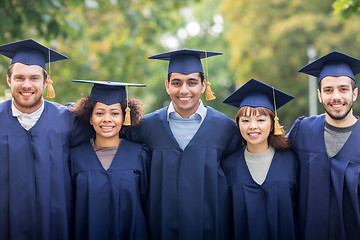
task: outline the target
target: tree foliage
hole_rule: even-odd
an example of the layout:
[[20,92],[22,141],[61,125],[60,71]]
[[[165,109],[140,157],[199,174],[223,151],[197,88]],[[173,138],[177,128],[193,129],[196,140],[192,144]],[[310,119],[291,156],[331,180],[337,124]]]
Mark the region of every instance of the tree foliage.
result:
[[338,16],[341,20],[348,19],[354,14],[358,13],[360,10],[360,0],[336,0],[333,4],[334,14]]
[[[229,65],[235,72],[235,81],[240,85],[252,78],[257,79],[295,96],[295,100],[280,109],[279,114],[284,125],[290,126],[296,117],[303,115],[308,115],[308,76],[297,72],[301,67],[308,63],[307,48],[312,47],[316,49],[319,57],[333,50],[337,50],[358,57],[360,47],[354,35],[360,31],[360,24],[347,24],[338,21],[332,13],[332,1],[314,0],[295,0],[291,1],[283,0],[264,1],[258,0],[247,1],[243,0],[238,1],[224,0],[222,4],[221,11],[227,20],[226,40],[231,50],[231,60]],[[318,106],[319,112],[322,112],[322,107]]]

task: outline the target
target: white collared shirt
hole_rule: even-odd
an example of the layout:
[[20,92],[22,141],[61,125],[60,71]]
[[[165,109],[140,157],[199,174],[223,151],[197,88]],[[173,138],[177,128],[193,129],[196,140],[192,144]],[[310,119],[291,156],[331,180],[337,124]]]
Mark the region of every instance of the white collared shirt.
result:
[[17,118],[22,127],[27,130],[31,129],[36,123],[40,117],[44,109],[44,101],[42,101],[42,104],[40,108],[34,112],[29,114],[21,112],[21,111],[16,108],[12,99],[12,107],[11,105],[12,111],[12,115]]
[[182,118],[175,110],[172,101],[170,104],[167,113],[167,119],[169,123],[170,128],[173,134],[181,149],[185,150],[185,148],[194,136],[198,130],[206,116],[207,112],[207,108],[203,104],[201,100],[199,100],[199,106],[195,113],[188,118]]
[[[207,109],[203,104],[201,100],[199,100],[199,106],[195,113],[194,113],[188,118],[190,119],[194,119],[198,117],[202,118],[201,119],[200,125],[204,119],[205,118],[207,113]],[[168,108],[167,113],[167,119],[169,122],[169,116],[179,119],[183,119],[176,111],[173,105],[173,102],[171,101]]]

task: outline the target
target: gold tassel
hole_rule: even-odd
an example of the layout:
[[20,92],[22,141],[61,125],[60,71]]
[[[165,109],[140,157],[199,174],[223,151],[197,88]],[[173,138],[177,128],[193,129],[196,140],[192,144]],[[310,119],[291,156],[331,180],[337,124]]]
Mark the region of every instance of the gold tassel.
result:
[[49,62],[49,72],[47,84],[48,84],[47,89],[47,93],[46,98],[55,98],[55,92],[54,88],[52,84],[53,82],[50,78],[51,71],[50,60],[51,62],[50,53],[50,47],[48,52]]
[[206,82],[206,88],[205,97],[207,101],[216,99],[216,97],[215,97],[213,92],[212,91],[210,85],[211,87],[211,83],[210,82]]
[[[206,99],[208,101],[216,99],[215,95],[214,97],[214,92],[212,92],[211,87],[210,88],[211,84],[211,83],[207,81],[206,84],[205,100]],[[207,52],[205,51],[206,68],[206,79],[210,79],[208,77],[208,71],[207,56]]]
[[127,89],[126,87],[127,99],[127,106],[125,110],[125,118],[123,124],[125,126],[131,126],[131,120],[130,111],[131,111],[129,107],[128,106],[128,94]]
[[123,124],[125,126],[131,126],[131,122],[130,111],[131,111],[129,107],[126,107],[125,112],[126,112],[125,114],[125,118]]
[[284,132],[283,128],[279,123],[279,118],[276,116],[275,115],[274,122],[274,135],[282,135]]
[[49,78],[47,82],[48,84],[47,89],[47,93],[46,97],[49,98],[55,98],[55,91],[53,85],[52,86],[53,81],[50,79]]
[[277,110],[275,98],[275,92],[273,87],[273,91],[274,107],[275,114],[274,123],[274,135],[282,135],[284,132],[283,127],[280,125],[278,116],[277,115]]

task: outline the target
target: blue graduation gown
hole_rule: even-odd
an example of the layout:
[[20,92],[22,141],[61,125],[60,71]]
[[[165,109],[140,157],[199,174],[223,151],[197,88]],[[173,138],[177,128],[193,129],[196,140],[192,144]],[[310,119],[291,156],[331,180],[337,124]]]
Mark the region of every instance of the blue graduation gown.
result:
[[296,217],[298,194],[298,161],[296,155],[291,151],[276,151],[269,169],[266,179],[262,185],[257,184],[253,179],[246,163],[244,156],[244,151],[246,147],[245,146],[223,160],[222,164],[228,183],[231,192],[233,216],[233,223],[234,239],[241,240],[251,239],[252,240],[287,240],[296,239],[297,231]]
[[201,126],[184,150],[180,148],[170,129],[167,119],[167,108],[163,108],[145,116],[143,120],[143,124],[136,132],[132,132],[132,140],[144,143],[150,148],[152,155],[150,181],[150,193],[148,207],[148,217],[152,239],[160,240],[177,239],[191,240],[210,239],[230,239],[231,233],[231,214],[229,193],[225,176],[219,164],[227,151],[235,151],[240,145],[240,138],[234,121],[210,107],[207,107],[207,114]]
[[0,239],[28,239],[41,240],[56,239],[63,240],[69,239],[72,234],[72,188],[68,163],[70,139],[76,141],[73,129],[79,130],[83,129],[74,125],[74,119],[69,111],[64,107],[56,103],[44,101],[44,111],[35,125],[28,131],[21,126],[16,117],[13,117],[11,109],[11,100],[0,103]]
[[148,153],[142,145],[122,140],[111,165],[108,170],[104,169],[93,148],[89,142],[84,143],[70,150],[71,167],[71,173],[75,189],[75,231],[76,239],[82,240],[87,239],[101,240],[116,239],[133,239],[144,240],[148,239],[148,228],[143,210],[148,189],[148,180],[149,158]]
[[353,131],[344,145],[338,153],[330,159],[327,154],[324,139],[324,134],[325,114],[307,118],[302,117],[296,120],[289,134],[289,139],[295,152],[297,153],[300,163],[300,184],[299,207],[299,218],[301,239],[359,239],[360,235],[360,145],[360,123],[358,122]]

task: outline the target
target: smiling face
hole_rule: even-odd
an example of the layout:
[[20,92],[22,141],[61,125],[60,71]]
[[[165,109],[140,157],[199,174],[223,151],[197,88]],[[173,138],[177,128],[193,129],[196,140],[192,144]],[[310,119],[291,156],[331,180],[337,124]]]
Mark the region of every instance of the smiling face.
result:
[[44,79],[44,70],[40,66],[34,65],[27,65],[20,63],[16,63],[12,66],[11,77],[7,76],[7,82],[10,88],[13,99],[14,104],[17,109],[24,113],[30,113],[34,112],[39,109],[43,102],[42,95],[43,97],[43,92],[46,86],[46,82]]
[[270,132],[272,128],[272,121],[270,116],[265,111],[261,111],[257,108],[247,107],[243,107],[239,110],[238,117],[238,124],[240,132],[243,138],[246,142],[248,151],[254,153],[258,153],[265,152],[269,148],[268,139]]
[[331,125],[340,127],[349,126],[354,123],[356,119],[352,112],[352,106],[357,97],[358,89],[352,89],[352,79],[348,77],[344,76],[337,77],[327,76],[321,80],[320,87],[318,90],[318,96],[319,100],[322,104],[326,112],[326,121]]
[[96,146],[118,146],[120,138],[119,135],[120,130],[121,130],[124,119],[123,114],[120,103],[109,105],[104,104],[100,102],[96,102],[95,106],[90,119],[90,123],[93,127],[96,132]]
[[202,94],[205,90],[206,83],[205,80],[202,83],[201,80],[200,73],[183,74],[174,72],[170,75],[170,79],[165,81],[165,86],[168,94],[169,94],[172,101],[176,112],[180,114],[184,118],[188,118],[194,113],[195,113],[199,105],[199,100]]

